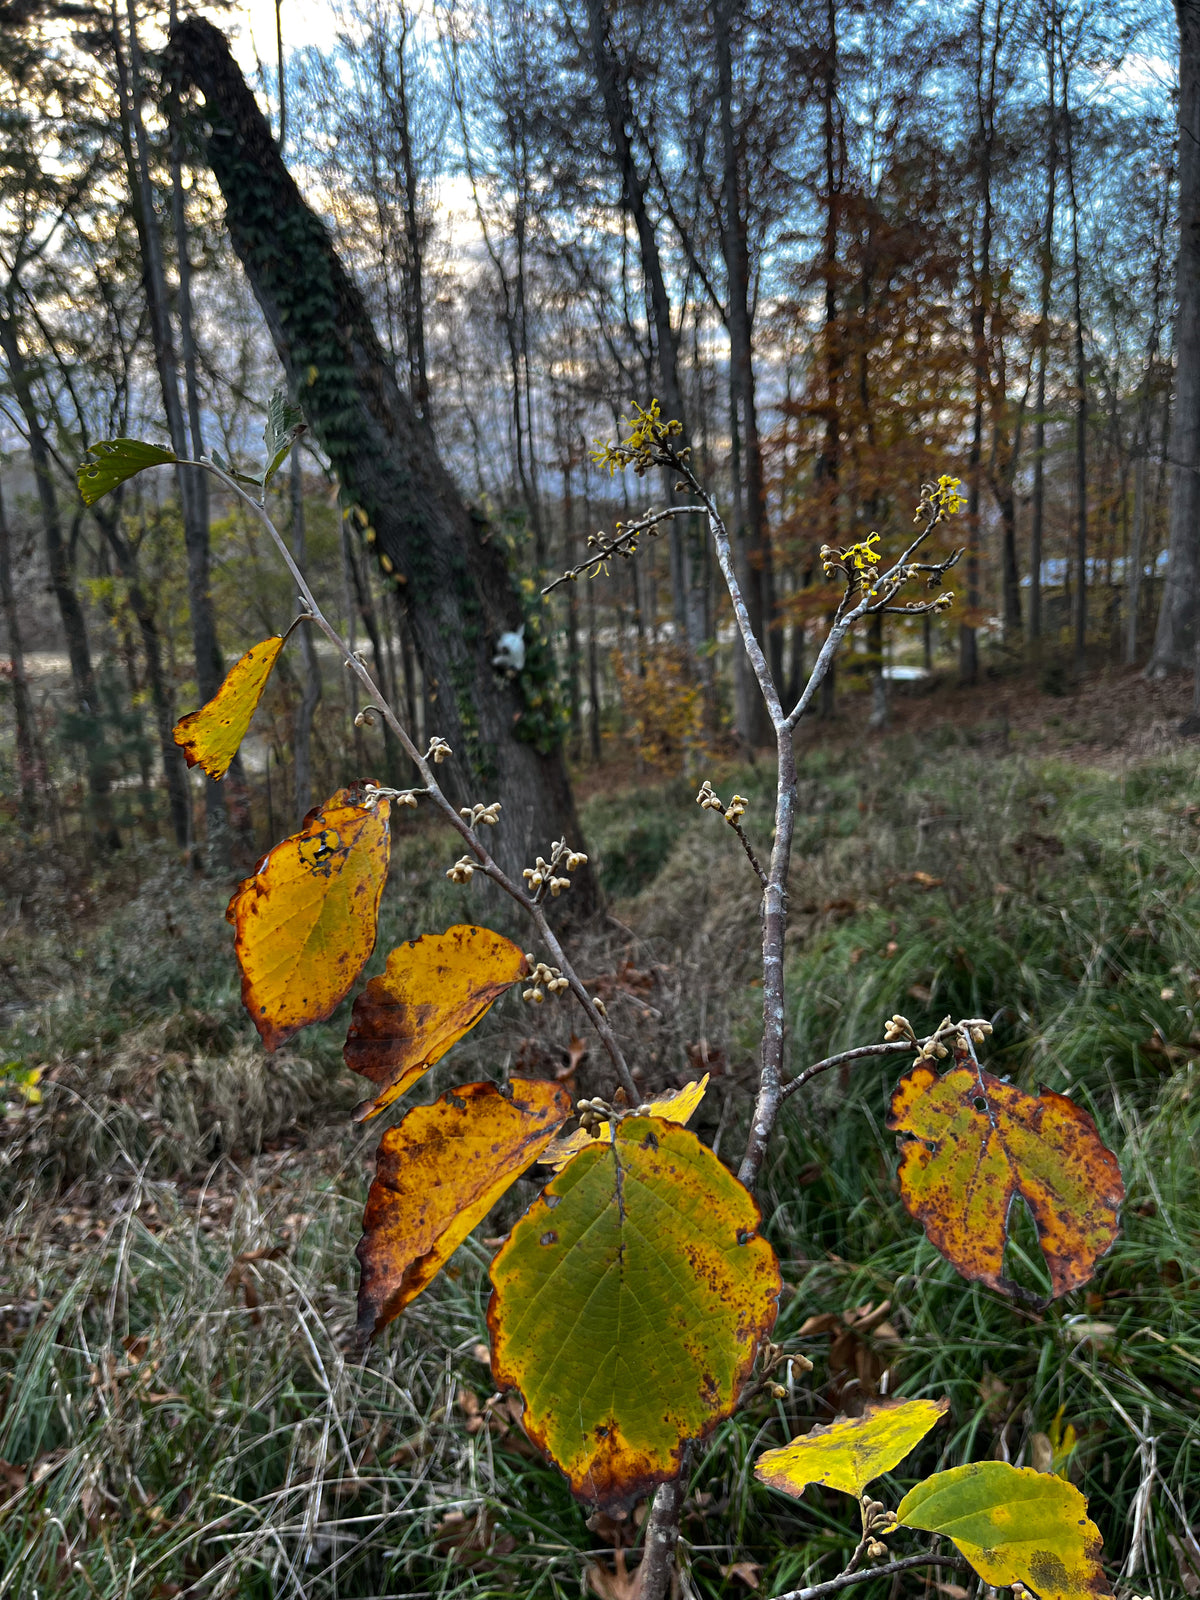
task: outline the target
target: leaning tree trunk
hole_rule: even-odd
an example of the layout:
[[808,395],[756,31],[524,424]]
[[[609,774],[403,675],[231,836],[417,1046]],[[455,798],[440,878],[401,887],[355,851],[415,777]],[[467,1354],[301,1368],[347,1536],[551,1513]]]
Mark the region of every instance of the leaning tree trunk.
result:
[[[536,633],[529,639],[524,672],[504,678],[491,666],[499,636],[522,625],[522,604],[509,575],[503,545],[469,510],[436,452],[432,435],[398,385],[357,287],[350,280],[321,221],[305,202],[278,154],[270,129],[219,31],[204,19],[188,19],[172,30],[169,60],[183,88],[197,88],[205,100],[205,153],[225,200],[229,231],[303,410],[348,496],[365,514],[382,567],[403,590],[429,698],[432,726],[455,750],[448,784],[458,804],[501,797],[505,805],[495,851],[505,870],[517,872],[563,833],[574,843],[580,836],[556,718],[548,708],[551,659]],[[571,909],[580,912],[596,895],[594,883],[580,874]]]
[[1148,675],[1192,666],[1200,531],[1200,0],[1175,0],[1180,37],[1178,123],[1178,156],[1180,233],[1177,262],[1176,360],[1175,391],[1169,452],[1171,479],[1169,523],[1169,559]]

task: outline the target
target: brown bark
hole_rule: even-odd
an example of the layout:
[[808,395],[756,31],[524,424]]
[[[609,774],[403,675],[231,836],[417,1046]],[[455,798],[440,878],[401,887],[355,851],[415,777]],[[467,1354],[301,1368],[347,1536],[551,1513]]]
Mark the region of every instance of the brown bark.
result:
[[1058,109],[1056,101],[1058,8],[1052,6],[1046,32],[1046,61],[1049,85],[1046,211],[1041,251],[1041,274],[1039,320],[1037,331],[1037,376],[1030,548],[1031,585],[1029,615],[1029,636],[1035,650],[1039,649],[1042,630],[1042,593],[1041,582],[1044,534],[1046,385],[1054,254],[1053,246],[1058,162]]
[[23,828],[30,829],[36,826],[40,812],[39,787],[45,776],[24,660],[23,644],[13,578],[10,533],[2,492],[0,492],[0,601],[9,643],[10,676],[16,727],[17,776],[20,795],[20,817]]
[[[638,167],[630,134],[633,118],[626,87],[611,42],[608,13],[604,0],[586,0],[589,48],[610,139],[612,156],[621,185],[621,206],[634,224],[653,329],[664,415],[682,423],[684,444],[691,441],[678,362],[678,345],[656,228],[647,204],[647,184]],[[693,668],[703,639],[704,598],[698,587],[702,582],[702,547],[695,533],[686,533],[675,519],[669,538],[672,564],[672,587],[678,643],[686,642]],[[671,495],[671,481],[664,486]]]
[[50,446],[42,425],[32,389],[31,380],[10,308],[8,313],[0,312],[0,347],[8,367],[9,380],[25,426],[35,478],[50,579],[66,642],[76,709],[81,727],[90,730],[85,742],[92,822],[99,841],[109,848],[120,842],[111,815],[111,781],[103,750],[103,734],[99,719],[99,703],[85,615],[76,590],[68,545],[64,538]]
[[[315,803],[312,773],[312,730],[315,711],[321,697],[322,686],[320,668],[311,626],[303,624],[299,631],[302,666],[301,698],[293,720],[294,809],[298,819],[302,819]],[[293,446],[290,464],[291,531],[292,553],[301,571],[305,573],[307,566],[306,531],[300,447]]]
[[[270,131],[220,32],[203,19],[189,19],[172,31],[170,57],[183,85],[201,91],[210,129],[204,148],[226,203],[229,232],[300,402],[346,493],[364,510],[376,532],[376,547],[395,581],[403,585],[430,706],[431,730],[449,740],[457,758],[446,768],[456,804],[501,796],[505,806],[495,853],[506,871],[518,873],[556,837],[581,838],[560,744],[553,733],[540,734],[517,678],[500,677],[491,664],[499,633],[516,629],[524,618],[501,548],[488,524],[475,521],[436,452],[431,435],[398,385],[360,295],[341,263],[325,228],[303,199],[277,153]],[[571,908],[581,913],[596,902],[595,880],[581,872]]]
[[[142,80],[135,0],[127,0],[129,58],[126,62],[113,0],[112,38],[118,81],[122,143],[156,364],[172,449],[184,461],[201,446],[198,396],[196,391],[191,326],[186,230],[179,239],[181,330],[190,364],[187,418],[180,397],[180,371],[170,313],[162,246],[151,181],[149,145],[141,112]],[[214,696],[225,674],[217,639],[210,580],[211,563],[207,482],[204,474],[181,467],[176,470],[187,559],[187,583],[197,686],[202,703]],[[223,865],[228,851],[225,791],[212,782],[204,786],[209,855],[215,867]],[[177,227],[182,227],[182,189],[177,190]]]
[[140,632],[168,800],[168,811],[174,837],[181,850],[189,845],[191,807],[184,757],[173,736],[176,719],[174,696],[163,665],[162,640],[152,602],[141,581],[136,551],[121,531],[119,510],[107,501],[92,507],[92,516],[113,553],[117,568],[126,585],[127,598]]
[[[727,284],[727,323],[730,341],[731,430],[738,451],[744,443],[744,466],[737,473],[734,525],[742,551],[742,585],[753,630],[767,656],[776,685],[782,681],[782,634],[771,626],[774,619],[774,581],[771,547],[767,528],[761,442],[759,437],[753,360],[748,231],[742,200],[741,166],[733,107],[733,58],[731,34],[735,0],[719,0],[714,11],[714,22],[723,160],[721,234]],[[770,719],[744,651],[738,659],[738,729],[753,747],[768,743],[771,735]],[[741,477],[745,479],[745,524],[742,520]]]
[[1192,665],[1198,571],[1200,564],[1200,0],[1175,0],[1180,39],[1178,121],[1178,162],[1180,233],[1176,270],[1175,387],[1169,453],[1171,471],[1169,555],[1149,673],[1156,676]]

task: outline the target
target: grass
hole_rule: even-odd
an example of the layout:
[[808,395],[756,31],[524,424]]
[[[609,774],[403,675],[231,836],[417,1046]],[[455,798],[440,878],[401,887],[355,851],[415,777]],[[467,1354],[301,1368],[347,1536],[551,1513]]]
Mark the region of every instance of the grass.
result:
[[[483,1353],[489,1248],[478,1235],[363,1362],[353,1353],[354,1246],[376,1133],[344,1132],[355,1089],[339,1066],[341,1017],[266,1062],[241,1014],[220,894],[146,858],[136,865],[142,886],[119,909],[48,908],[39,924],[16,923],[1,948],[13,1010],[3,1057],[46,1068],[41,1105],[11,1105],[0,1139],[4,1255],[0,1294],[0,1595],[78,1597],[579,1595],[585,1563],[611,1556],[611,1530],[594,1531],[491,1394]],[[878,1390],[950,1396],[951,1417],[879,1497],[891,1502],[919,1472],[996,1453],[1023,1464],[1058,1416],[1079,1438],[1067,1470],[1088,1496],[1115,1582],[1130,1549],[1135,1499],[1155,1457],[1142,1567],[1122,1587],[1163,1597],[1181,1592],[1200,1489],[1200,1101],[1196,1079],[1200,939],[1193,908],[1200,794],[1194,759],[1174,754],[1111,771],[974,745],[951,730],[916,742],[899,735],[853,758],[805,758],[788,962],[792,1065],[880,1035],[882,1018],[901,1010],[921,1029],[949,1013],[996,1016],[993,1070],[1081,1099],[1120,1158],[1128,1190],[1121,1237],[1090,1285],[1037,1313],[962,1283],[905,1214],[894,1189],[895,1139],[884,1127],[895,1064],[828,1074],[790,1103],[763,1182],[762,1205],[788,1283],[776,1337],[815,1368],[722,1426],[697,1455],[685,1516],[692,1586],[704,1597],[748,1593],[730,1563],[756,1562],[764,1596],[835,1572],[853,1543],[849,1502],[813,1490],[793,1504],[753,1482],[754,1456]],[[610,976],[610,1013],[632,1039],[647,1087],[692,1076],[705,1060],[715,1075],[697,1124],[732,1159],[742,1131],[755,1042],[756,890],[735,843],[682,784],[591,799],[584,820],[616,919],[582,936],[583,970]],[[429,1076],[428,1096],[458,1078],[560,1065],[572,1030],[569,1010],[505,1002]],[[441,878],[430,836],[416,830],[399,841],[376,964],[397,939],[494,912]],[[1011,1275],[1035,1288],[1042,1268],[1029,1220],[1020,1217],[1008,1252]],[[762,841],[770,787],[762,769],[720,776],[751,799],[749,830]],[[523,1180],[478,1234],[500,1234],[535,1191]],[[589,1057],[577,1077],[581,1094],[604,1087],[601,1065]]]

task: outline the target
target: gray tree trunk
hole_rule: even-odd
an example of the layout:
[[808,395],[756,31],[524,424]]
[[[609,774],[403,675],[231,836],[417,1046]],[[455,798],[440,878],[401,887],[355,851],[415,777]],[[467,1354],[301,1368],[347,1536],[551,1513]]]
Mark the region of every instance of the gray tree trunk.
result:
[[[581,838],[557,727],[545,722],[535,675],[550,668],[534,638],[523,675],[501,676],[491,664],[499,636],[525,620],[502,550],[486,523],[475,520],[435,451],[432,435],[398,385],[358,290],[348,276],[322,223],[305,202],[278,154],[271,133],[220,32],[204,19],[187,19],[172,31],[169,55],[183,87],[198,89],[205,101],[205,152],[226,203],[226,223],[289,378],[341,484],[369,519],[383,570],[404,589],[429,703],[431,730],[446,738],[456,754],[445,770],[447,786],[459,804],[502,797],[504,809],[494,848],[505,870],[517,873],[564,833],[572,843]],[[585,911],[597,899],[594,878],[581,872],[570,900],[572,911]]]

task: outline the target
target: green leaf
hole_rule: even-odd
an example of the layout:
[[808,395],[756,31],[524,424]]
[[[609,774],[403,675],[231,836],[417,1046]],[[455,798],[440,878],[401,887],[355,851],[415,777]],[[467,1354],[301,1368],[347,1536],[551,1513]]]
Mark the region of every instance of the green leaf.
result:
[[1087,1500],[1073,1485],[1059,1477],[990,1460],[937,1473],[911,1490],[896,1510],[898,1524],[949,1537],[987,1585],[1007,1588],[1018,1581],[1034,1591],[1040,1600],[1092,1600],[1110,1593],[1100,1562],[1101,1536],[1087,1516]]
[[799,1496],[810,1483],[817,1483],[859,1497],[869,1482],[898,1466],[949,1409],[949,1400],[894,1400],[869,1405],[859,1417],[838,1416],[832,1424],[816,1426],[786,1446],[765,1452],[755,1463],[755,1475],[760,1481],[787,1494]]
[[211,458],[213,465],[226,475],[245,487],[262,490],[262,479],[243,472],[236,468],[222,455],[214,449],[211,453]]
[[594,1140],[554,1178],[516,1227],[492,1263],[493,1294],[488,1314],[496,1382],[522,1391],[526,1432],[564,1472],[575,1495],[611,1511],[626,1506],[679,1473],[686,1441],[702,1437],[732,1412],[761,1342],[775,1324],[780,1272],[771,1246],[759,1236],[760,1213],[752,1197],[691,1132],[658,1118],[634,1115],[619,1123],[610,1138]]
[[89,453],[93,460],[86,460],[77,468],[77,482],[80,495],[86,505],[90,506],[125,481],[150,467],[175,463],[179,459],[173,452],[163,447],[128,438],[96,441],[90,448]]
[[308,429],[301,409],[291,403],[285,391],[277,389],[270,398],[264,435],[267,454],[267,466],[261,481],[264,489],[283,463],[297,438]]

